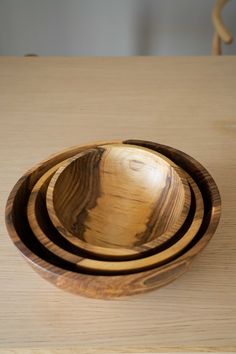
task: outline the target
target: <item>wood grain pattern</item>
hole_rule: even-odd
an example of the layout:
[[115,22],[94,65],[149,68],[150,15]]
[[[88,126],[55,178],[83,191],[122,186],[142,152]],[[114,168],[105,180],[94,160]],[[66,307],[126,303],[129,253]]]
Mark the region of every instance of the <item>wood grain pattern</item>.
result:
[[47,194],[47,206],[49,215],[53,224],[66,239],[76,246],[98,255],[107,256],[125,256],[142,253],[159,245],[172,238],[184,223],[189,212],[191,199],[189,186],[183,171],[169,160],[159,154],[143,148],[117,144],[110,146],[106,144],[84,154],[76,156],[67,161],[56,171],[49,184]]
[[[0,354],[62,354],[103,354],[109,351],[109,354],[132,354],[130,353],[142,354],[153,353],[151,354],[164,353],[186,353],[190,354],[195,353],[205,353],[206,351],[203,347],[191,347],[187,346],[183,347],[179,346],[173,347],[160,347],[162,348],[152,347],[148,346],[140,348],[134,347],[121,347],[117,348],[109,347],[102,347],[92,348],[94,347],[86,348],[78,346],[77,347],[66,349],[59,348],[47,349],[43,349],[35,348],[31,349],[21,348],[7,349],[7,348],[0,350]],[[213,353],[217,352],[219,354],[226,353],[228,354],[235,353],[235,348],[230,346],[221,348],[212,346],[207,349],[207,353]]]
[[95,260],[82,252],[81,249],[74,248],[64,240],[51,224],[46,211],[45,194],[51,177],[60,164],[52,168],[40,178],[34,187],[30,196],[28,204],[28,219],[35,236],[39,241],[42,244],[54,254],[71,263],[76,263],[78,270],[92,270],[97,273],[100,271],[105,272],[127,272],[127,269],[131,270],[135,270],[156,265],[165,262],[179,253],[195,236],[202,222],[203,214],[203,202],[200,190],[189,174],[186,176],[191,186],[193,192],[192,207],[186,223],[173,237],[170,242],[167,242],[144,255],[147,257],[136,261],[116,262],[113,258],[109,259],[113,262],[106,262],[103,260]]
[[[55,164],[64,158],[65,154],[70,154],[71,148],[65,153],[60,153],[56,156],[48,161],[36,166],[23,176],[12,190],[7,203],[6,212],[6,221],[8,230],[11,237],[18,248],[24,255],[37,272],[47,279],[54,283],[59,287],[78,294],[99,298],[110,298],[125,295],[129,295],[146,291],[162,286],[167,283],[176,278],[185,271],[192,259],[206,244],[212,236],[219,221],[220,213],[220,199],[218,191],[214,181],[208,173],[197,161],[185,154],[175,149],[155,143],[136,140],[130,140],[123,143],[128,144],[139,145],[161,153],[176,162],[188,173],[189,173],[199,187],[204,201],[204,215],[203,220],[199,222],[200,229],[197,228],[195,237],[188,241],[184,247],[177,247],[177,254],[182,250],[183,255],[179,257],[175,260],[154,269],[132,274],[120,275],[105,277],[101,275],[87,274],[83,274],[73,270],[72,265],[58,257],[54,256],[48,249],[42,247],[32,232],[30,228],[27,229],[27,215],[25,215],[25,224],[21,222],[24,218],[24,211],[22,214],[22,206],[26,203],[32,188],[29,188],[29,181],[38,180],[47,167],[47,165]],[[124,271],[144,268],[139,265],[141,264],[146,266],[155,264],[156,257],[160,261],[160,253],[148,257],[131,261],[117,262],[109,262],[109,270],[116,271]],[[107,270],[106,263],[84,258],[79,265],[88,268],[94,261],[96,265],[96,269]],[[172,247],[175,251],[178,243],[182,244],[187,232],[180,240],[163,252],[164,256],[168,258],[174,255],[168,253]],[[189,244],[190,249],[185,252],[185,247]],[[51,266],[48,265],[47,260],[50,260]],[[39,244],[42,251],[39,253]],[[29,239],[29,233],[31,233],[30,242]],[[185,254],[190,255],[186,258]],[[192,240],[194,244],[189,243]]]
[[[39,353],[59,351],[66,354],[70,349],[84,353],[157,352],[236,352],[236,318],[235,307],[236,287],[235,276],[236,272],[235,205],[236,199],[235,124],[236,58],[232,56],[210,57],[74,58],[0,58],[0,143],[1,149],[0,196],[0,235],[1,239],[0,256],[0,281],[1,285],[0,308],[1,315],[0,328],[0,346],[3,352],[32,353],[35,347]],[[168,144],[188,153],[203,163],[214,177],[222,195],[222,218],[216,233],[209,244],[192,264],[191,270],[170,285],[149,293],[115,300],[111,302],[82,298],[62,291],[39,277],[19,255],[9,238],[4,225],[4,208],[7,197],[13,185],[26,169],[50,154],[67,146],[98,140],[117,139],[121,137],[136,137]]]
[[[33,348],[33,349],[20,348],[8,349],[0,349],[0,354],[63,354],[103,354],[109,352],[109,354],[129,354],[133,353],[138,354],[145,354],[150,353],[154,354],[161,353],[186,353],[190,354],[197,353],[206,353],[206,349],[201,346],[199,347],[191,347],[187,346],[181,347],[182,346],[170,347],[152,347],[148,346],[140,348],[136,347],[119,347],[115,348],[111,347],[101,347],[93,348],[95,347],[86,348],[78,346],[77,347],[65,349],[60,348],[46,349]],[[235,353],[235,348],[231,346],[223,347],[216,347],[212,346],[207,348],[207,353],[216,353],[220,354],[224,353],[231,354]]]

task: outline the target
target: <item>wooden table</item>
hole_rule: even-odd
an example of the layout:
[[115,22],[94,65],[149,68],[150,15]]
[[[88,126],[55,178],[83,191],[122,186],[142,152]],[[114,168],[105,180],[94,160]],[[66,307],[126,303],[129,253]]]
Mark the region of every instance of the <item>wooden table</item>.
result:
[[[1,284],[0,307],[0,345],[3,353],[14,352],[9,348],[47,348],[44,353],[69,353],[68,348],[77,348],[79,353],[99,353],[128,352],[193,351],[236,351],[236,57],[195,57],[171,58],[157,57],[107,58],[2,58],[0,60],[0,131],[1,168],[0,172],[1,212],[0,280]],[[91,141],[115,138],[138,138],[156,141],[173,146],[188,153],[204,164],[214,176],[222,195],[223,211],[220,225],[210,244],[195,261],[190,271],[173,283],[159,290],[142,295],[111,301],[92,300],[65,293],[43,280],[26,264],[9,239],[4,224],[4,207],[7,196],[16,180],[29,168],[52,153],[69,146]],[[34,353],[31,349],[26,353]]]

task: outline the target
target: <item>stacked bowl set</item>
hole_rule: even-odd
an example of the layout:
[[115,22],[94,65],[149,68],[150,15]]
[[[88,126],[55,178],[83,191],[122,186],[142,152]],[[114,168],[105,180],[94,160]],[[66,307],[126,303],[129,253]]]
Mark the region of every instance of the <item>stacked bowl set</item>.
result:
[[157,143],[139,140],[127,140],[123,141],[106,141],[73,147],[52,156],[34,167],[21,177],[11,192],[6,205],[6,222],[8,231],[13,242],[37,273],[60,288],[84,296],[107,299],[127,295],[136,294],[160,287],[174,280],[188,269],[193,259],[206,245],[216,230],[220,217],[221,205],[220,196],[215,182],[203,166],[190,156],[176,149]]

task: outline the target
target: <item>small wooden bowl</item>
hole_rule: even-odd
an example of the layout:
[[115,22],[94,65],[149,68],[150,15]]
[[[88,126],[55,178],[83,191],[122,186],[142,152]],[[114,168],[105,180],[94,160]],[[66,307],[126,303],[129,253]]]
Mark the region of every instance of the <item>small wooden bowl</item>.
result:
[[97,255],[122,258],[135,254],[141,255],[148,250],[156,247],[171,238],[184,223],[190,208],[191,196],[189,186],[183,171],[171,161],[164,156],[145,148],[122,144],[112,144],[97,147],[91,150],[87,150],[65,161],[53,176],[49,184],[47,194],[47,207],[50,218],[56,229],[72,244],[93,254]]
[[167,242],[158,247],[153,249],[145,254],[143,258],[134,260],[125,261],[125,260],[117,262],[113,259],[109,262],[102,259],[94,259],[85,254],[83,250],[71,247],[67,240],[63,238],[53,226],[50,221],[47,213],[45,196],[48,184],[53,174],[58,167],[58,164],[44,174],[36,183],[30,195],[27,210],[28,219],[31,228],[39,242],[43,245],[55,255],[68,262],[76,266],[78,270],[91,271],[102,274],[109,273],[118,273],[118,274],[137,271],[162,264],[175,256],[184,249],[187,245],[195,236],[200,227],[203,216],[203,200],[199,189],[191,177],[187,174],[187,179],[191,187],[193,195],[191,209],[186,222],[182,228]]
[[16,246],[35,271],[50,282],[63,289],[74,293],[89,297],[107,299],[127,295],[136,294],[157,288],[167,284],[175,279],[186,271],[194,258],[207,244],[213,235],[219,222],[221,209],[221,204],[219,192],[213,179],[202,165],[192,158],[184,153],[173,148],[152,142],[136,140],[126,140],[125,143],[143,146],[159,152],[165,155],[172,160],[190,174],[200,189],[204,202],[204,217],[200,228],[196,236],[184,251],[176,258],[164,265],[148,270],[133,274],[104,276],[103,275],[89,274],[85,272],[78,272],[76,268],[72,266],[58,257],[54,256],[50,251],[39,243],[29,226],[25,206],[27,205],[29,196],[33,187],[39,178],[51,168],[55,165],[72,156],[84,150],[102,144],[100,143],[74,147],[54,155],[53,156],[34,167],[23,176],[20,179],[14,187],[9,196],[6,207],[6,223],[9,234],[12,240]]

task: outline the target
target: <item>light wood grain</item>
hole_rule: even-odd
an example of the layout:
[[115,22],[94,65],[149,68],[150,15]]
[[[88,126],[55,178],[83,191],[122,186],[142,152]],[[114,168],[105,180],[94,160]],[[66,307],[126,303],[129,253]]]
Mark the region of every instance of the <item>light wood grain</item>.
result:
[[[9,348],[86,347],[120,348],[152,348],[169,347],[168,351],[205,350],[222,351],[235,350],[236,312],[235,307],[236,285],[235,231],[236,169],[235,157],[236,143],[236,103],[235,99],[236,85],[236,58],[203,58],[59,58],[0,58],[1,156],[1,247],[0,268],[1,290],[0,307],[1,313],[0,346]],[[103,139],[131,138],[131,136],[165,143],[185,151],[203,163],[213,175],[220,189],[223,201],[223,215],[217,233],[201,256],[194,263],[192,269],[176,282],[158,291],[137,297],[105,303],[100,301],[82,299],[58,290],[38,277],[20,257],[8,238],[3,219],[6,198],[12,186],[25,170],[51,153],[70,145]]]
[[[138,354],[145,354],[149,353],[153,354],[170,353],[183,353],[194,354],[206,352],[204,348],[200,347],[183,347],[185,348],[177,347],[163,347],[159,348],[153,347],[145,347],[141,348],[133,347],[121,347],[117,348],[109,347],[94,347],[89,348],[81,347],[71,348],[63,349],[59,348],[49,349],[40,349],[36,348],[32,349],[21,348],[13,349],[3,348],[5,349],[0,349],[0,354],[102,354],[106,353],[113,354],[129,354],[133,353]],[[219,354],[227,352],[227,354],[235,353],[234,348],[232,347],[227,347],[222,348],[216,347],[207,347],[207,352],[213,353],[217,352]]]

